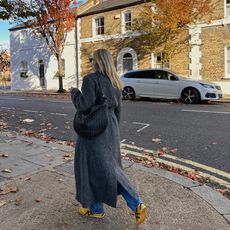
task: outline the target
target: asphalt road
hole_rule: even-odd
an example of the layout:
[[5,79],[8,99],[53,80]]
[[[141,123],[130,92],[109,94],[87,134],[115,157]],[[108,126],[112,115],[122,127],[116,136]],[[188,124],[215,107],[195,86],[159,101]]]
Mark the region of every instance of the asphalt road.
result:
[[[186,105],[178,103],[145,101],[137,101],[133,102],[127,101],[123,101],[122,106],[121,133],[121,140],[126,143],[145,148],[155,150],[165,147],[178,150],[173,155],[204,164],[230,173],[230,104],[217,103],[196,105]],[[0,121],[5,121],[8,125],[10,130],[18,131],[22,128],[43,132],[56,138],[62,140],[75,140],[76,136],[72,128],[72,122],[75,111],[71,101],[65,100],[47,98],[4,96],[0,96]],[[21,122],[27,118],[35,120],[29,124]],[[151,141],[156,138],[160,139],[161,144]]]

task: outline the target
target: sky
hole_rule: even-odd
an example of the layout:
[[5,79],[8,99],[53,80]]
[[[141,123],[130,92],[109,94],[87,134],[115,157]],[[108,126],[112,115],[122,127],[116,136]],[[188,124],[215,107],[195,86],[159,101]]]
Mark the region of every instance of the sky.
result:
[[[0,45],[4,44],[3,45],[4,47],[6,46],[10,46],[8,45],[9,43],[9,33],[8,29],[12,27],[14,27],[8,22],[10,21],[4,21],[0,20]],[[83,0],[82,3],[87,2],[87,0]],[[76,1],[79,2],[81,1]]]

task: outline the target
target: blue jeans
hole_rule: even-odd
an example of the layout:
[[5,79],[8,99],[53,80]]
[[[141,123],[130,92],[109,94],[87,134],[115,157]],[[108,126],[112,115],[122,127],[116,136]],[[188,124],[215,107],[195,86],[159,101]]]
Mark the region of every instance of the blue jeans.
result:
[[[142,203],[141,199],[140,198],[139,196],[137,199],[136,199],[129,194],[123,187],[122,185],[118,183],[118,193],[120,193],[126,201],[129,208],[133,211],[135,211],[135,210],[140,203]],[[101,203],[97,202],[99,203],[95,203],[90,206],[90,209],[92,213],[103,213],[104,211],[103,203]]]

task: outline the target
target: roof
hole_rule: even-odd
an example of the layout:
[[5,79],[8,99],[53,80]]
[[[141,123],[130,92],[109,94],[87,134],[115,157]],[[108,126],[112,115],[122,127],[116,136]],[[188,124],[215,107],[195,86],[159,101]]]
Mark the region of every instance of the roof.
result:
[[111,0],[106,0],[96,5],[87,10],[83,13],[77,16],[80,17],[78,18],[85,16],[91,15],[99,13],[123,8],[135,5],[146,2],[146,0]]

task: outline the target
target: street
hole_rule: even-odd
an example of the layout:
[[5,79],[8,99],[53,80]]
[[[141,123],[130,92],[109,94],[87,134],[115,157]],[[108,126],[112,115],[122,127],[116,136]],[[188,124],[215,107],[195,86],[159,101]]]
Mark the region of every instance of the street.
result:
[[[187,105],[179,103],[169,102],[137,101],[122,101],[121,134],[121,141],[128,144],[152,150],[157,150],[163,148],[173,149],[173,155],[177,157],[200,163],[228,173],[230,172],[230,152],[229,133],[230,129],[229,125],[230,121],[230,104],[219,103],[192,105]],[[20,129],[32,130],[38,133],[44,133],[57,139],[64,140],[75,141],[76,136],[72,128],[72,122],[75,110],[72,104],[69,100],[60,99],[13,96],[0,96],[0,121],[7,123],[9,130],[19,131]],[[23,122],[25,118],[34,120],[30,122]]]

